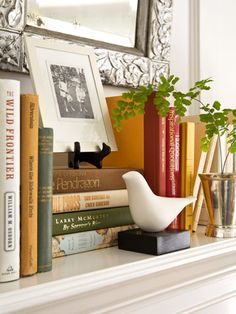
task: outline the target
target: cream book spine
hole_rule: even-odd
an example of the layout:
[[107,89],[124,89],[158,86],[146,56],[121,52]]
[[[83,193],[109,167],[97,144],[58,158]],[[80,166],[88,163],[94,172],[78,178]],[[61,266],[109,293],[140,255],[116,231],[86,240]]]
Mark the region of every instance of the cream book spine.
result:
[[20,176],[20,85],[19,81],[6,79],[0,79],[0,135],[0,174],[1,172],[0,181],[0,282],[5,282],[15,280],[19,278],[20,261],[19,254],[19,198]]
[[89,192],[61,194],[54,194],[52,198],[52,202],[53,206],[52,211],[53,213],[74,211],[85,210],[98,209],[103,208],[124,206],[128,206],[128,194],[126,189],[122,189],[118,190],[110,190]]

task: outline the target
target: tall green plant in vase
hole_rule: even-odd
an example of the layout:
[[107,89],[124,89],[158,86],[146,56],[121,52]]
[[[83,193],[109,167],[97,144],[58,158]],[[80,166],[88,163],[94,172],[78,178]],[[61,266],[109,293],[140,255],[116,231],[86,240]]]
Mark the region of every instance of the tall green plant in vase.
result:
[[[206,234],[210,236],[223,237],[231,237],[236,236],[236,174],[232,173],[226,174],[225,169],[228,157],[230,153],[236,153],[236,110],[228,108],[222,108],[220,101],[215,101],[211,104],[202,102],[199,98],[201,92],[209,90],[212,79],[205,79],[197,82],[186,92],[180,91],[176,88],[176,84],[179,80],[177,76],[171,75],[167,78],[161,75],[159,84],[156,89],[151,85],[139,87],[137,90],[130,90],[122,95],[122,100],[118,101],[117,106],[113,108],[112,117],[115,121],[114,126],[116,130],[122,131],[122,121],[129,119],[138,114],[145,114],[145,105],[150,105],[147,101],[149,96],[153,93],[153,105],[157,108],[157,113],[166,118],[170,105],[173,104],[177,115],[179,116],[179,120],[185,115],[190,105],[195,101],[199,103],[201,111],[199,118],[201,122],[205,124],[205,135],[201,140],[201,147],[203,151],[208,151],[213,136],[217,136],[218,145],[220,154],[220,173],[212,174],[204,174],[200,175],[210,219]],[[227,137],[227,155],[223,161],[222,135]]]

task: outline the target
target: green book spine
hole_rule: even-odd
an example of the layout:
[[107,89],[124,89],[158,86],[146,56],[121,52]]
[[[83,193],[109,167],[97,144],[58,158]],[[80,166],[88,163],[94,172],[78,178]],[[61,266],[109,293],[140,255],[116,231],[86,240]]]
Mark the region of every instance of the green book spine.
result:
[[118,226],[126,225],[134,223],[130,213],[130,210],[128,206],[109,208],[85,211],[71,212],[57,214],[53,214],[53,236],[65,234],[69,234],[73,233],[93,230]]
[[52,268],[52,206],[52,193],[53,171],[53,130],[50,128],[40,128],[39,131],[39,156],[38,160],[39,164],[38,181],[38,272],[43,272],[50,271]]

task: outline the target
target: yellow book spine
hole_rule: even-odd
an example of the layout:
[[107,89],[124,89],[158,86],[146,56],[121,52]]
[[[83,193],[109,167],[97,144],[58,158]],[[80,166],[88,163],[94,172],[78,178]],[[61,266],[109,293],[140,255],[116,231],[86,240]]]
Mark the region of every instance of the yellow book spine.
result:
[[20,194],[21,220],[21,232],[20,255],[20,270],[21,276],[26,276],[31,275],[37,272],[37,201],[38,179],[38,134],[39,118],[38,95],[25,94],[21,96],[21,103],[20,107],[21,113],[21,130],[20,165],[21,177],[20,182],[21,190]]
[[[183,197],[192,195],[193,191],[194,175],[194,146],[195,130],[195,126],[193,122],[183,122],[181,125],[181,196]],[[183,229],[192,231],[193,219],[193,205],[191,204],[184,208],[181,214],[181,228]]]

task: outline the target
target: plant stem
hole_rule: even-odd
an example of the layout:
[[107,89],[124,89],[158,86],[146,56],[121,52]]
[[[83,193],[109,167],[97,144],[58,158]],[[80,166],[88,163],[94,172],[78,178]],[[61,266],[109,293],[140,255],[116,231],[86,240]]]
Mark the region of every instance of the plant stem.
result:
[[[221,174],[223,174],[224,168],[223,163],[222,152],[221,137],[219,131],[218,132],[217,136],[218,138],[219,147],[220,155],[220,160]],[[225,166],[225,161],[224,164]]]

